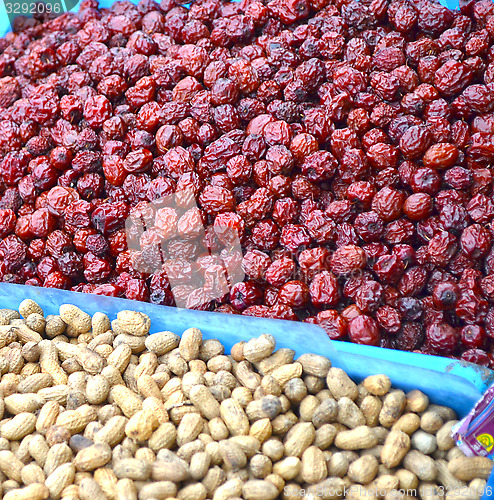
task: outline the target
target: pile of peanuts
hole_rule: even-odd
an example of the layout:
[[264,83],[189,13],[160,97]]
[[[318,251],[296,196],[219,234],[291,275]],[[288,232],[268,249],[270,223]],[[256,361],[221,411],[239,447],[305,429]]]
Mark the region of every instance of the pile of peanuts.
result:
[[227,356],[223,345],[216,339],[203,340],[201,331],[192,327],[179,336],[166,330],[149,336],[151,321],[144,313],[122,310],[113,321],[100,311],[91,316],[73,305],[62,304],[58,315],[45,316],[40,306],[32,300],[23,300],[18,310],[0,309],[0,496],[5,500],[91,500],[232,499],[257,500],[291,499],[383,498],[389,500],[416,496],[429,499],[480,498],[493,464],[484,457],[465,457],[450,434],[457,415],[447,407],[430,404],[427,395],[415,389],[407,394],[391,387],[391,380],[385,375],[369,376],[358,385],[321,355],[304,354],[294,361],[294,350],[275,348],[275,339],[267,334],[235,345]]

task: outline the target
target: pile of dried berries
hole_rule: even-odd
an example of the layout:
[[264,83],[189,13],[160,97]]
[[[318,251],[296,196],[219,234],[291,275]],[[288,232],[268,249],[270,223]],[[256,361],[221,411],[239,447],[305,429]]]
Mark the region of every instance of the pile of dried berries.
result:
[[[491,163],[494,159],[494,4],[489,0],[466,3],[460,12],[452,12],[429,0],[335,0],[244,0],[240,3],[200,0],[187,9],[171,0],[114,3],[111,9],[98,9],[95,0],[83,0],[79,14],[67,14],[50,21],[18,21],[17,32],[0,40],[0,241],[0,276],[3,281],[113,295],[171,305],[178,298],[190,307],[319,323],[331,338],[455,357],[488,366],[494,365],[494,250],[491,244],[494,209]],[[225,261],[247,275],[242,281],[228,283],[227,293],[212,300],[209,291],[223,289]],[[242,253],[222,253],[232,231],[241,239]],[[155,210],[161,199],[173,195],[183,214],[168,206]],[[146,222],[143,233],[124,229],[129,219]],[[168,278],[171,271],[177,286],[172,290]],[[137,250],[129,250],[128,240],[137,244]],[[199,288],[189,283],[200,277]]]

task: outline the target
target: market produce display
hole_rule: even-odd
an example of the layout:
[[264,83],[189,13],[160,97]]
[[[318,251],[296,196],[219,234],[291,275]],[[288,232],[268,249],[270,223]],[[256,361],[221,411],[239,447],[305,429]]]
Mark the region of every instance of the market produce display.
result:
[[486,457],[465,457],[450,434],[457,420],[453,409],[429,403],[427,395],[415,389],[407,393],[394,388],[386,375],[370,375],[358,385],[324,356],[306,353],[295,359],[293,349],[276,349],[275,340],[269,333],[234,345],[229,356],[218,339],[203,340],[201,331],[192,327],[179,336],[169,330],[149,335],[151,320],[146,314],[130,310],[120,311],[114,321],[100,311],[91,316],[70,303],[59,306],[59,315],[46,316],[38,304],[26,298],[17,309],[0,309],[0,392],[0,494],[4,500],[78,499],[83,500],[155,500],[166,499],[193,500],[238,498],[258,500],[321,498],[326,500],[372,498],[395,500],[412,497],[480,500],[493,465]]
[[[331,338],[455,357],[491,367],[494,324],[494,258],[491,223],[494,213],[490,164],[494,158],[494,68],[491,42],[494,35],[494,4],[489,0],[466,3],[458,13],[427,0],[408,1],[248,0],[237,3],[203,0],[186,7],[167,1],[115,2],[110,9],[99,9],[95,0],[83,0],[79,14],[67,14],[50,21],[16,21],[16,31],[0,41],[0,254],[0,276],[4,281],[119,296],[161,304],[312,322],[321,325]],[[233,234],[242,243],[240,251],[228,252]]]

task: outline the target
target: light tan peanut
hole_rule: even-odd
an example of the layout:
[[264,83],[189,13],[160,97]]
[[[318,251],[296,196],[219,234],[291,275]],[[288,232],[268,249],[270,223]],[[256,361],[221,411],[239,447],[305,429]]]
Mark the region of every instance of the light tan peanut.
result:
[[278,475],[282,477],[286,481],[292,480],[297,477],[301,471],[302,467],[302,461],[297,457],[287,457],[277,462],[273,466],[273,473]]
[[246,500],[274,500],[278,495],[278,490],[275,485],[268,481],[259,480],[253,479],[255,480],[250,480],[243,484],[242,489],[242,497]]
[[75,468],[74,464],[70,463],[65,463],[56,468],[46,479],[45,483],[50,493],[50,497],[56,499],[60,498],[63,490],[68,486],[73,483],[75,476]]
[[303,453],[301,459],[301,476],[304,482],[311,484],[315,484],[327,477],[327,466],[323,451],[315,446],[309,446]]
[[438,449],[441,450],[447,451],[451,449],[455,446],[456,442],[455,438],[452,435],[452,430],[453,426],[459,422],[456,420],[446,422],[437,432],[436,435],[436,440]]
[[136,379],[144,375],[153,375],[158,365],[158,360],[157,356],[153,353],[146,352],[141,354],[139,358],[139,363],[136,369],[135,373]]
[[224,354],[225,349],[221,342],[217,339],[204,339],[200,347],[199,356],[199,360],[206,362],[210,359],[216,356]]
[[192,403],[197,407],[200,412],[206,419],[210,420],[216,418],[220,416],[220,405],[216,399],[212,396],[210,389],[202,385],[196,385],[190,389],[189,397]]
[[341,452],[335,452],[330,458],[327,462],[328,472],[328,476],[333,477],[344,477],[347,473],[349,465],[349,461],[345,454]]
[[209,421],[207,425],[209,432],[211,436],[215,441],[219,441],[228,437],[229,433],[228,429],[225,424],[221,418],[217,417]]
[[250,475],[257,479],[265,479],[271,474],[272,470],[272,463],[269,458],[261,454],[257,454],[250,459],[249,466],[249,471]]
[[143,398],[152,397],[157,399],[162,400],[163,398],[162,394],[158,385],[151,375],[143,375],[137,378],[137,388],[139,393]]
[[177,490],[177,486],[173,483],[169,481],[162,481],[160,482],[154,482],[150,484],[145,485],[139,492],[139,500],[166,500],[164,499],[175,497]]
[[243,483],[239,478],[234,478],[227,481],[217,488],[214,493],[213,500],[226,500],[232,498],[241,496]]
[[69,389],[67,385],[55,385],[57,386],[49,387],[45,388],[38,391],[38,394],[42,396],[46,401],[55,401],[62,405],[66,405]]
[[410,437],[405,433],[399,430],[392,430],[387,436],[381,451],[381,460],[384,465],[390,469],[398,466],[410,449],[411,443]]
[[372,427],[376,426],[379,422],[379,415],[382,408],[382,403],[380,399],[376,396],[370,395],[365,396],[360,404],[360,409],[366,420],[366,424]]
[[137,500],[137,490],[135,484],[132,480],[126,478],[118,481],[115,488],[115,496],[116,500]]
[[31,314],[35,313],[44,316],[43,309],[33,300],[29,299],[25,299],[20,303],[19,308],[19,312],[22,317],[26,318]]
[[56,421],[56,425],[64,427],[70,432],[74,434],[81,432],[88,424],[97,419],[97,413],[90,405],[83,405],[74,410],[67,410],[59,415]]
[[179,352],[183,359],[187,362],[198,358],[200,346],[202,341],[202,333],[199,329],[195,328],[190,328],[183,332],[181,339],[178,346]]
[[105,333],[111,329],[111,325],[110,320],[107,315],[101,312],[97,312],[92,316],[91,325],[92,329],[92,333],[94,337]]
[[21,473],[21,477],[23,484],[28,485],[36,483],[40,483],[44,484],[46,478],[44,473],[42,469],[39,465],[34,462],[32,462],[22,468]]
[[220,486],[224,484],[226,480],[226,473],[218,466],[211,466],[203,480],[201,482],[206,488],[208,497],[212,498],[214,494]]
[[305,353],[300,356],[296,361],[302,365],[304,374],[322,378],[326,378],[331,367],[331,363],[330,360],[323,356],[315,354],[309,353]]
[[428,410],[421,415],[421,422],[420,427],[426,432],[434,434],[444,425],[444,421],[440,414],[435,410]]
[[302,365],[296,362],[295,363],[287,364],[274,369],[270,373],[271,376],[275,378],[282,388],[290,380],[294,378],[300,378],[302,374]]
[[284,393],[292,403],[296,404],[303,400],[307,396],[308,390],[307,392],[307,387],[304,382],[301,378],[293,378],[286,383],[283,389]]
[[305,423],[299,423],[295,425],[289,430],[284,439],[285,455],[288,456],[296,456],[300,458],[302,454],[313,442],[315,438],[315,430],[313,425],[309,422]]
[[86,396],[88,403],[93,404],[101,404],[107,399],[110,389],[110,385],[107,379],[102,375],[96,375],[91,377],[87,380],[86,389]]
[[61,318],[61,317],[57,315],[53,315],[46,318],[45,333],[47,337],[51,339],[63,334],[65,331],[67,326],[65,322]]
[[125,428],[125,433],[128,437],[138,441],[147,441],[159,424],[157,420],[151,412],[140,410],[133,415],[128,421]]
[[327,385],[334,397],[334,398],[338,400],[344,397],[354,400],[358,397],[358,387],[348,376],[342,369],[333,367],[330,368],[326,379]]
[[422,391],[418,390],[413,390],[406,394],[407,399],[407,403],[406,410],[411,412],[418,413],[422,413],[428,408],[429,404],[429,399]]
[[21,474],[24,464],[16,457],[12,451],[6,450],[0,450],[0,471],[8,477],[8,478],[21,483],[22,479]]
[[117,314],[118,327],[124,331],[122,332],[132,335],[141,337],[147,335],[149,332],[151,323],[150,318],[146,315],[140,312],[136,311],[125,310],[121,311]]
[[[145,337],[135,337],[131,335],[121,334],[123,335],[119,335],[114,339],[113,344],[114,350],[122,345],[126,346],[130,349],[131,355],[131,360],[135,356],[137,360],[137,355],[141,353],[145,350]],[[138,362],[131,362],[126,366],[124,373],[124,378],[129,369],[135,370]],[[108,356],[113,356],[114,352]]]
[[276,343],[274,337],[266,334],[263,334],[257,338],[254,338],[245,343],[243,347],[243,352],[244,358],[248,361],[252,363],[260,362],[262,359],[266,358],[272,354],[275,348]]
[[389,391],[391,387],[391,380],[385,375],[382,374],[369,376],[362,382],[364,388],[368,391],[373,395],[378,396],[382,396],[386,395]]
[[59,466],[62,464],[67,463],[72,461],[73,457],[71,449],[64,443],[57,443],[52,446],[47,453],[45,463],[43,467],[44,472],[48,476]]
[[55,384],[66,386],[68,382],[68,376],[60,366],[58,361],[55,347],[51,341],[44,340],[39,343],[40,349],[40,365],[42,372],[51,375]]
[[0,431],[0,436],[13,441],[17,441],[32,433],[35,429],[36,423],[36,416],[32,413],[20,413],[8,421],[5,422]]
[[405,413],[393,424],[392,429],[395,430],[399,430],[406,433],[410,435],[419,429],[420,425],[420,417],[414,413]]
[[244,410],[236,400],[231,398],[224,401],[220,404],[220,415],[232,436],[241,435],[248,435],[250,426],[248,418]]
[[49,490],[44,484],[35,483],[30,485],[23,488],[17,489],[8,492],[3,496],[4,500],[46,500],[49,496]]
[[351,430],[343,431],[337,433],[334,442],[337,447],[344,450],[358,450],[371,448],[377,445],[378,443],[377,439],[372,429],[367,426],[360,426]]
[[160,425],[153,433],[149,439],[148,446],[154,451],[171,448],[175,444],[176,440],[177,432],[175,426],[170,422],[165,422]]
[[116,495],[116,487],[118,479],[111,468],[107,467],[103,467],[95,470],[93,477],[95,481],[96,481],[107,498],[114,499]]
[[116,367],[121,374],[123,373],[129,364],[132,353],[132,349],[127,344],[121,344],[116,347],[111,355],[107,359],[108,364]]
[[200,414],[194,413],[190,413],[185,415],[184,415],[177,429],[177,435],[176,440],[179,447],[196,439],[199,434],[201,433],[204,426],[204,421]]
[[461,457],[455,458],[448,463],[448,468],[454,477],[463,481],[470,481],[476,478],[488,480],[494,463],[486,457],[475,456],[473,457]]
[[44,467],[48,453],[49,447],[46,441],[42,435],[34,435],[29,444],[29,453],[38,464],[42,467]]
[[172,459],[168,460],[160,459],[152,463],[152,479],[155,481],[170,481],[176,483],[186,480],[189,476],[189,469],[186,463],[182,460],[178,459],[175,455]]
[[378,460],[374,457],[370,455],[364,455],[349,465],[348,473],[348,477],[353,481],[360,484],[367,484],[371,482],[376,476],[378,472],[379,464]]
[[91,316],[80,309],[76,306],[71,304],[65,304],[61,306],[59,311],[61,319],[75,331],[79,334],[83,334],[89,332],[91,329],[92,323]]
[[188,370],[187,361],[181,356],[178,348],[174,350],[159,358],[171,372],[181,378]]
[[106,500],[106,497],[98,483],[93,479],[88,477],[82,480],[79,485],[79,495],[81,500]]
[[448,467],[448,462],[445,460],[439,459],[441,460],[436,460],[436,466],[438,471],[436,479],[436,482],[445,487],[445,491],[461,491],[462,488],[466,486],[465,482],[458,479],[452,474]]
[[437,475],[437,468],[433,459],[417,450],[410,450],[403,459],[403,466],[415,474],[421,481],[434,481]]
[[240,384],[253,391],[258,388],[261,382],[261,378],[259,374],[254,372],[250,363],[246,361],[242,361],[233,367],[233,373],[240,383]]
[[399,488],[406,490],[416,489],[419,483],[417,476],[412,472],[406,469],[400,469],[395,472],[395,474],[399,481]]
[[209,468],[211,461],[211,457],[205,452],[200,452],[192,456],[189,469],[192,479],[197,481],[204,478]]
[[111,388],[110,392],[110,396],[113,400],[120,408],[126,417],[130,418],[134,414],[138,411],[142,409],[142,401],[136,393],[126,387],[127,386],[119,385]]
[[205,500],[207,495],[206,488],[200,483],[195,484],[190,484],[182,488],[176,495],[177,499],[182,500]]
[[106,443],[112,447],[121,442],[125,436],[125,429],[127,422],[127,418],[119,415],[110,418],[106,423],[95,435],[94,439],[95,443]]
[[399,390],[393,390],[384,397],[382,409],[379,416],[379,421],[382,426],[387,427],[391,427],[400,417],[406,405],[406,397],[403,391]]
[[[256,366],[259,372],[263,375],[267,375],[275,369],[283,365],[292,363],[294,358],[294,351],[290,349],[285,348],[281,348],[276,351],[270,356],[266,358],[259,362]],[[242,357],[243,355],[243,346],[242,348]]]
[[180,342],[180,337],[173,333],[168,331],[164,331],[153,334],[146,338],[145,343],[146,348],[150,351],[154,353],[158,356],[161,356],[174,349],[177,348]]
[[165,409],[163,404],[160,399],[152,397],[147,397],[143,402],[143,410],[152,413],[155,418],[159,424],[169,421],[169,417],[167,412]]
[[338,401],[338,411],[336,421],[350,428],[355,428],[366,424],[366,419],[362,412],[353,400],[347,397],[343,396]]
[[261,443],[268,439],[272,434],[272,425],[269,418],[264,418],[256,421],[252,423],[249,433],[249,435],[254,437]]
[[80,471],[89,472],[105,465],[111,460],[112,453],[109,445],[105,443],[98,443],[85,448],[78,452],[73,462],[79,472]]
[[28,376],[19,382],[17,389],[21,394],[32,393],[37,393],[41,389],[49,387],[53,384],[53,379],[49,374],[43,373],[36,373]]
[[26,325],[32,330],[40,334],[44,333],[46,321],[42,314],[36,313],[31,313],[26,319]]
[[151,472],[151,464],[146,461],[133,458],[124,459],[118,460],[113,464],[113,469],[116,475],[119,479],[128,478],[128,479],[144,481],[150,478]]
[[[232,364],[230,358],[224,355],[218,355],[208,360],[206,367],[210,372],[216,373],[222,370],[230,372],[232,368]],[[193,361],[195,360],[190,360]]]

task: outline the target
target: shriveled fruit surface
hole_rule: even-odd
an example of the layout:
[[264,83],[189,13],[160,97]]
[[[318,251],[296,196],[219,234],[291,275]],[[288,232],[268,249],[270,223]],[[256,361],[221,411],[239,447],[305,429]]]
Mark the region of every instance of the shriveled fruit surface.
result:
[[298,498],[359,499],[451,498],[461,492],[460,499],[481,500],[494,463],[488,457],[466,457],[452,436],[452,427],[459,422],[452,408],[433,404],[421,390],[403,391],[393,387],[388,375],[370,375],[357,385],[343,369],[333,367],[328,357],[307,353],[296,358],[292,349],[276,349],[276,339],[268,333],[234,345],[228,355],[219,339],[204,339],[200,330],[191,326],[180,335],[166,330],[148,336],[152,320],[145,314],[130,310],[120,311],[113,321],[101,311],[91,316],[72,304],[60,304],[59,314],[47,316],[35,301],[25,299],[17,309],[0,309],[0,496],[5,500],[227,500],[294,500]]
[[492,367],[494,320],[493,184],[490,166],[494,158],[494,4],[488,0],[467,3],[456,13],[428,0],[406,1],[250,0],[234,3],[206,0],[192,3],[189,9],[170,1],[115,2],[111,9],[99,9],[95,0],[84,0],[79,14],[67,14],[50,21],[16,21],[16,32],[0,40],[0,275],[3,281],[118,296],[161,304],[320,323],[331,338],[453,357]]

